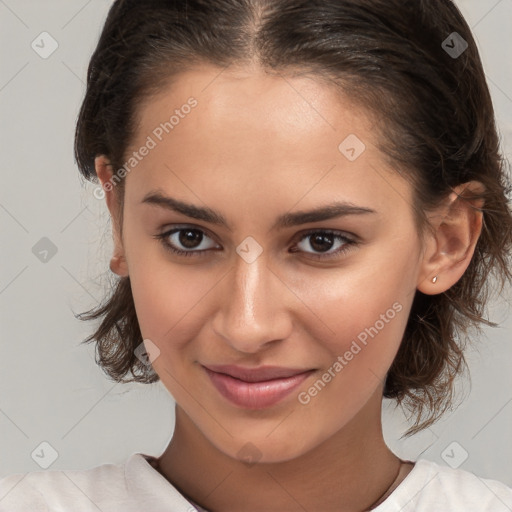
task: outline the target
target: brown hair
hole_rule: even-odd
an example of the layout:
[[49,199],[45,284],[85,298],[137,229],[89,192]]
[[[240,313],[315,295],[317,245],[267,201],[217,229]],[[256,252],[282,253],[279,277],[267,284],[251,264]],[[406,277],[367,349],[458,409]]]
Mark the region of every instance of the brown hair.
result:
[[[83,177],[97,182],[93,158],[104,153],[116,170],[121,168],[137,127],[137,115],[141,105],[187,67],[206,63],[221,67],[257,62],[268,73],[306,72],[337,85],[340,92],[373,114],[380,137],[379,150],[414,184],[416,220],[420,229],[427,227],[425,213],[445,198],[458,185],[475,179],[484,185],[483,229],[471,262],[461,279],[446,292],[430,296],[417,291],[399,351],[386,377],[384,393],[417,417],[407,436],[432,425],[453,402],[453,378],[467,367],[463,352],[471,328],[480,331],[480,324],[496,325],[484,317],[490,291],[501,291],[512,278],[510,267],[512,216],[506,200],[511,188],[506,176],[506,162],[500,152],[493,107],[479,54],[469,26],[451,0],[181,0],[118,0],[112,5],[88,68],[87,89],[77,123],[75,141],[75,157]],[[118,278],[111,294],[99,307],[77,316],[84,321],[104,317],[97,331],[83,342],[97,341],[97,363],[115,381],[152,383],[160,379],[151,367],[143,364],[133,353],[142,340],[128,277]],[[444,41],[457,50],[453,38],[461,36],[469,46],[459,55],[450,54]],[[122,206],[124,180],[115,189]]]

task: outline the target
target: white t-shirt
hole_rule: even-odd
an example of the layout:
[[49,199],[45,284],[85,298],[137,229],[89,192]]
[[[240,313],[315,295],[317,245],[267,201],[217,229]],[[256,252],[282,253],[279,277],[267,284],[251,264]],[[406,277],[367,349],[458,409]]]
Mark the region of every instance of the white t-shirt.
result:
[[[51,470],[12,474],[0,479],[0,512],[192,512],[204,510],[190,502],[151,465],[152,456],[134,452],[123,464],[106,464],[86,470]],[[512,488],[498,481],[480,478],[467,471],[446,467],[421,458],[406,477],[384,502],[373,510],[379,512],[512,512]]]

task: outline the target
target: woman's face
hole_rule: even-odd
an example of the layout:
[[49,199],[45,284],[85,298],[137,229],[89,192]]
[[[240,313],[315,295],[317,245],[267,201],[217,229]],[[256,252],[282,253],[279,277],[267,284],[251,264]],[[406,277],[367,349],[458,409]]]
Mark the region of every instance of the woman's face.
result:
[[[184,72],[167,90],[143,105],[136,138],[129,152],[137,151],[126,179],[123,225],[123,247],[142,335],[159,349],[153,367],[180,407],[218,450],[239,459],[247,443],[253,444],[261,462],[286,461],[314,448],[340,430],[370,403],[380,405],[383,381],[399,347],[416,288],[423,279],[421,247],[413,216],[412,187],[387,165],[375,146],[377,134],[363,112],[340,99],[333,89],[310,78],[271,77],[256,71],[205,69]],[[309,374],[263,384],[253,384],[207,372],[204,366],[233,365],[250,369],[273,365]],[[161,195],[189,205],[189,216],[154,199]],[[166,248],[165,242],[188,255],[179,255]],[[157,236],[179,229],[163,238]]]

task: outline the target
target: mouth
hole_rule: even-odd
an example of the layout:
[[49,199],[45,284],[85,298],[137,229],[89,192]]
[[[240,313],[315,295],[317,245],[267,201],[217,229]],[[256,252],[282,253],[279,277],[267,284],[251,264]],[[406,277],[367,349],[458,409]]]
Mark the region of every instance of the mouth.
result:
[[276,404],[282,400],[317,370],[311,369],[297,369],[267,366],[254,369],[240,367],[229,365],[215,366],[209,365],[203,367],[217,391],[234,405],[248,409],[263,409]]

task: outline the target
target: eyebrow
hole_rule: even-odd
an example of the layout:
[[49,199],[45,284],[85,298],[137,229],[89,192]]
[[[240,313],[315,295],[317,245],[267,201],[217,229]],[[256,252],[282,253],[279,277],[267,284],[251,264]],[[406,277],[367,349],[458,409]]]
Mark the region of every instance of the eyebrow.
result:
[[[308,223],[322,221],[349,215],[374,214],[378,212],[368,207],[358,206],[348,202],[335,202],[307,211],[301,211],[290,213],[286,213],[278,217],[271,229],[273,230],[286,228]],[[207,207],[201,207],[180,201],[174,198],[166,196],[159,191],[152,191],[145,195],[141,203],[154,205],[177,212],[189,217],[207,222],[216,225],[225,227],[229,230],[232,229],[222,214]]]

